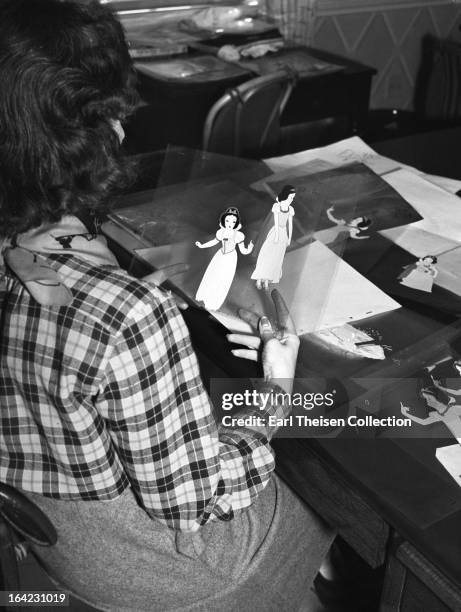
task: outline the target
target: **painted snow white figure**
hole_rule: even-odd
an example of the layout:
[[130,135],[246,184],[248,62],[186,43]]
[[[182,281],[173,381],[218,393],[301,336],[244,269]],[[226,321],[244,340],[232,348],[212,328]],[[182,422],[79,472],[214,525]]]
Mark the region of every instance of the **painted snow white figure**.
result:
[[214,255],[205,272],[196,294],[196,300],[204,302],[206,310],[217,310],[221,307],[227,296],[235,274],[237,263],[237,246],[242,254],[247,255],[254,249],[251,241],[246,248],[244,244],[245,237],[241,230],[240,216],[237,208],[229,207],[221,216],[219,222],[220,227],[217,232],[215,238],[203,244],[199,242],[194,243],[200,248],[209,248],[221,243],[221,247]]
[[425,255],[427,256],[418,259],[416,263],[405,266],[403,271],[398,278],[402,285],[425,292],[432,292],[433,282],[438,273],[438,271],[435,266],[437,262],[437,257],[430,255]]
[[280,192],[272,208],[270,219],[266,232],[266,224],[264,224],[261,236],[263,241],[258,254],[256,266],[251,278],[256,280],[256,285],[259,290],[263,287],[267,290],[270,283],[278,283],[282,275],[282,267],[287,247],[290,245],[292,237],[294,209],[291,205],[295,197],[296,193],[295,188],[290,185],[285,185]]

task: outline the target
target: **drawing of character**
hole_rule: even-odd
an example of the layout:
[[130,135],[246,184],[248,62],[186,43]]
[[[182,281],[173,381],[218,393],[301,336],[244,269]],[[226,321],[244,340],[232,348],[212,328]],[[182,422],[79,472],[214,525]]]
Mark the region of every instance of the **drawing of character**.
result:
[[234,278],[237,264],[237,258],[236,245],[242,254],[247,255],[254,249],[251,241],[246,248],[244,242],[245,236],[241,231],[240,216],[237,208],[229,207],[221,216],[219,222],[220,227],[217,232],[215,238],[205,243],[196,242],[195,245],[200,248],[209,248],[221,243],[221,248],[215,253],[204,274],[196,294],[196,300],[204,302],[206,310],[219,310],[226,298]]
[[446,398],[435,389],[424,387],[420,391],[420,395],[424,400],[429,408],[432,408],[427,417],[423,418],[418,417],[410,413],[410,408],[406,406],[401,402],[401,410],[402,414],[418,424],[425,425],[437,422],[443,422],[446,426],[453,434],[459,443],[461,443],[461,405],[456,404],[454,398]]
[[372,222],[369,218],[362,216],[355,218],[350,221],[346,221],[345,219],[338,219],[333,215],[334,207],[332,206],[325,211],[327,216],[330,221],[336,224],[339,228],[349,232],[349,236],[354,239],[368,239],[370,236],[363,235],[370,226]]
[[263,225],[263,229],[258,240],[258,244],[262,243],[259,250],[255,269],[250,277],[256,281],[256,285],[259,290],[263,287],[267,290],[270,283],[278,283],[282,275],[282,267],[287,247],[290,245],[292,236],[294,210],[291,205],[295,197],[296,193],[295,188],[290,185],[285,185],[282,189],[277,197],[272,209],[269,219],[269,223]]
[[422,258],[420,258],[413,264],[408,265],[404,267],[403,271],[398,278],[402,285],[425,292],[431,292],[432,290],[434,280],[438,273],[438,271],[435,266],[437,262],[437,257],[431,255],[427,255]]
[[461,396],[461,359],[458,358],[451,361],[441,363],[427,369],[435,387],[443,391],[452,397]]

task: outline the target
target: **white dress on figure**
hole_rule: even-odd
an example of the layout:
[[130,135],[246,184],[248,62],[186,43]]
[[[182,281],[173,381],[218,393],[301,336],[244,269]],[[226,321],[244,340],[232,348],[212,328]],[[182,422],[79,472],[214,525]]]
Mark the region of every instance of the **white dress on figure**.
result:
[[203,301],[207,310],[218,310],[222,305],[226,298],[234,278],[237,264],[237,257],[236,246],[244,241],[244,234],[238,230],[220,228],[216,234],[216,239],[221,241],[221,247],[215,254],[209,264],[204,274],[196,294],[196,301]]
[[420,261],[419,261],[406,267],[399,277],[400,283],[405,286],[425,292],[432,292],[432,290],[434,279],[437,275],[437,269],[432,265],[426,265]]
[[[256,267],[251,276],[253,280],[267,280],[273,283],[278,283],[282,275],[282,268],[285,255],[288,244],[288,234],[287,227],[289,218],[294,216],[294,208],[290,205],[287,210],[282,210],[279,202],[275,202],[272,208],[272,225],[260,249],[257,259]],[[278,214],[278,240],[275,242],[275,235],[276,231],[275,224],[275,214]]]

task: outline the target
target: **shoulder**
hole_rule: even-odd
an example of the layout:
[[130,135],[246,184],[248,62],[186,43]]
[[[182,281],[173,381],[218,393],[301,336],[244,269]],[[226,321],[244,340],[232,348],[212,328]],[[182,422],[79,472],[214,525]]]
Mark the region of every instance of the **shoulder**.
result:
[[279,202],[276,201],[273,205],[272,208],[272,212],[280,212],[280,206]]
[[154,284],[135,278],[122,269],[115,266],[98,266],[71,256],[66,258],[64,265],[59,266],[59,272],[66,284],[71,290],[74,298],[69,308],[73,316],[78,319],[85,318],[89,324],[91,319],[96,326],[104,328],[110,335],[120,333],[122,329],[133,321],[148,316],[161,316],[161,311],[171,308],[168,296]]
[[240,243],[244,241],[245,237],[243,233],[240,231],[236,231],[234,235],[236,244],[237,243]]
[[224,235],[224,229],[220,227],[216,233],[216,237],[218,240],[222,240]]
[[294,216],[295,214],[294,208],[290,205],[289,207],[289,211],[288,211],[290,216]]

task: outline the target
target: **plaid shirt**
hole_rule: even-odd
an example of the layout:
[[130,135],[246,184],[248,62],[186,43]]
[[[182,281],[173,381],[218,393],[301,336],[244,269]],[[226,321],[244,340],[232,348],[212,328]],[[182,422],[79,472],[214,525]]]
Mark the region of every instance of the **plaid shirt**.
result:
[[274,459],[266,437],[247,430],[218,428],[200,379],[198,366],[184,322],[173,301],[154,285],[134,278],[114,266],[99,265],[65,253],[46,255],[47,263],[57,271],[74,296],[70,306],[45,307],[35,302],[16,277],[6,275],[6,282],[0,282],[0,421],[0,480],[27,491],[61,499],[111,500],[130,485],[149,515],[175,529],[193,532],[210,519],[230,520],[235,511],[250,505],[267,483],[274,468]]

